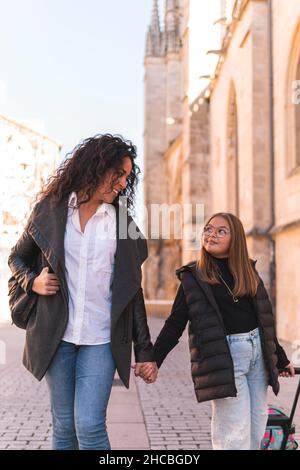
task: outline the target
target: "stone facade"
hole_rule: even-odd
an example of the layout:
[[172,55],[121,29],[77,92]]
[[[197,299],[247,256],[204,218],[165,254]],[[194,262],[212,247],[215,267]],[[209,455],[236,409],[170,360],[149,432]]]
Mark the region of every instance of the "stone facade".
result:
[[[283,338],[295,340],[300,339],[300,301],[298,293],[300,282],[299,266],[300,262],[300,4],[298,0],[289,0],[289,5],[283,0],[275,0],[273,8],[272,17],[274,45],[274,118],[274,190],[275,224],[271,234],[275,242],[276,266],[277,322],[279,335]],[[293,97],[294,92],[297,85],[297,94]]]
[[272,242],[270,238],[269,230],[272,225],[271,157],[270,120],[270,95],[271,91],[269,74],[270,68],[268,50],[269,33],[268,28],[268,2],[248,2],[240,20],[236,20],[234,31],[223,57],[224,61],[219,64],[218,74],[213,83],[210,100],[211,122],[211,144],[212,186],[217,189],[212,192],[213,212],[230,210],[241,218],[248,237],[248,245],[252,256],[258,259],[258,267],[269,288],[270,286],[270,275],[269,270],[272,253]]
[[[278,333],[281,338],[288,340],[300,340],[300,301],[297,295],[299,280],[297,267],[299,263],[300,183],[299,147],[297,143],[300,125],[300,104],[293,103],[292,96],[295,91],[293,85],[300,77],[300,5],[298,1],[272,0],[235,2],[232,21],[229,25],[223,45],[224,52],[216,70],[216,77],[211,84],[210,110],[211,114],[211,156],[213,191],[213,210],[231,210],[240,216],[246,230],[249,249],[252,256],[258,260],[257,266],[268,288],[276,312]],[[234,201],[238,202],[234,211]]]
[[[166,52],[160,49],[161,70],[153,73],[153,81],[148,80],[145,95],[151,114],[145,114],[145,191],[148,196],[147,205],[157,200],[159,184],[156,179],[156,189],[151,187],[148,171],[150,159],[152,168],[160,167],[159,178],[165,184],[159,194],[164,202],[203,203],[205,217],[221,210],[233,212],[241,218],[245,228],[250,255],[258,260],[257,267],[267,287],[276,312],[279,337],[288,340],[300,340],[300,301],[296,291],[300,281],[297,268],[300,262],[300,48],[300,4],[298,0],[221,0],[214,19],[220,26],[220,45],[213,44],[210,52],[217,57],[215,65],[207,68],[207,82],[199,82],[199,94],[190,95],[191,84],[195,82],[194,70],[191,64],[195,59],[193,45],[195,30],[200,27],[202,19],[193,0],[181,2],[180,46],[178,55],[182,71],[177,73],[180,96],[181,115],[176,109],[177,135],[175,141],[166,139],[168,126],[164,125],[165,141],[161,138],[159,154],[154,155],[156,145],[151,136],[157,136],[159,118],[161,123],[169,116],[165,107],[160,115],[155,104],[146,92],[158,93],[159,89],[155,84],[166,83]],[[162,242],[157,259],[157,272],[145,269],[145,284],[153,275],[157,285],[145,293],[149,299],[171,299],[177,284],[170,268],[177,263],[176,267],[194,258],[196,253],[188,249],[188,240]],[[154,58],[146,57],[145,68],[149,78],[149,65]],[[165,87],[164,104],[170,90]],[[150,158],[148,150],[152,144],[154,148]],[[203,34],[200,41],[205,43],[207,37]],[[148,132],[150,121],[154,127]],[[209,14],[203,8],[202,15]],[[178,99],[178,93],[174,93],[174,99]],[[193,219],[188,222],[193,226]]]
[[164,300],[171,300],[175,295],[178,283],[174,271],[183,263],[196,257],[197,253],[191,243],[191,235],[185,235],[189,230],[193,233],[195,229],[195,212],[186,218],[181,211],[179,222],[182,236],[179,240],[172,232],[169,239],[151,237],[151,208],[156,204],[169,204],[170,210],[177,205],[181,207],[187,204],[202,204],[208,216],[210,210],[209,141],[209,103],[203,92],[189,103],[190,78],[189,67],[191,52],[191,43],[189,23],[190,2],[186,1],[171,1],[165,3],[165,12],[164,31],[160,29],[157,1],[153,1],[152,21],[148,31],[145,62],[145,115],[144,166],[145,172],[144,185],[145,203],[148,214],[147,225],[148,229],[149,257],[144,266],[144,285],[146,298],[151,301]]
[[[144,148],[145,158],[144,196],[148,214],[147,225],[150,234],[152,230],[151,215],[151,204],[165,204],[168,200],[168,159],[164,155],[169,146],[175,141],[181,130],[181,104],[180,100],[181,86],[181,65],[179,52],[180,46],[180,32],[179,5],[178,0],[166,2],[165,27],[163,32],[160,26],[157,1],[153,2],[152,18],[147,37],[147,42],[145,62],[145,144]],[[145,276],[145,282],[144,286],[146,297],[152,300],[164,299],[168,296],[172,297],[175,290],[169,287],[173,282],[168,274],[180,261],[180,254],[177,243],[173,246],[171,241],[160,237],[153,239],[149,238],[149,258],[144,268]]]

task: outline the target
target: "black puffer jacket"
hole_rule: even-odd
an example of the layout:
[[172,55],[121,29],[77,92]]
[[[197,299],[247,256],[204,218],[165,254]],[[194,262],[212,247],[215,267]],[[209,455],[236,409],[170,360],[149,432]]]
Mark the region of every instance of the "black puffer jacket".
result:
[[[234,397],[237,393],[235,385],[233,364],[221,315],[210,285],[202,281],[198,275],[195,262],[178,269],[176,273],[181,282],[170,314],[154,345],[155,358],[159,367],[167,355],[177,344],[188,322],[189,344],[191,359],[191,371],[196,397],[199,402],[228,397]],[[276,336],[274,320],[271,304],[262,280],[261,279],[254,301],[255,301],[265,363],[269,374],[269,383],[272,387],[275,394],[279,393],[278,369],[286,366],[289,362],[282,348],[278,343]]]

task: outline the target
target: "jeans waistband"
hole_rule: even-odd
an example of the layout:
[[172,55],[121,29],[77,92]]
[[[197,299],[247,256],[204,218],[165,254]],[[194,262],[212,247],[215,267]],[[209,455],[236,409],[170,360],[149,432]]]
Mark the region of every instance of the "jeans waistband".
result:
[[255,329],[250,331],[246,333],[235,334],[227,335],[226,338],[229,339],[245,339],[245,340],[254,338],[255,337],[259,337],[259,328],[257,328]]

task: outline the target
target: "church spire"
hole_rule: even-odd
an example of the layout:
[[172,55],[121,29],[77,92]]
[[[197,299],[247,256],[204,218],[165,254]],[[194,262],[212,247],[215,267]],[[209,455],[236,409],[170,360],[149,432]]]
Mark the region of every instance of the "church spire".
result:
[[165,7],[165,44],[166,52],[178,52],[180,47],[180,8],[178,0],[166,0]]
[[159,14],[158,7],[158,0],[153,0],[152,15],[151,23],[148,30],[146,44],[146,56],[161,56],[163,51],[162,50],[162,34],[160,26]]
[[152,30],[155,35],[159,36],[161,32],[160,27],[159,13],[158,6],[158,0],[153,0],[152,14],[151,27]]

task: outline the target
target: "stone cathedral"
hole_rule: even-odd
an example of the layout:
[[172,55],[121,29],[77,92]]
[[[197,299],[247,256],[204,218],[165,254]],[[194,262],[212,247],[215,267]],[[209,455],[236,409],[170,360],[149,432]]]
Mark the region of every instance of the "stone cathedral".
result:
[[[144,71],[144,194],[147,218],[149,257],[144,266],[144,292],[151,311],[168,314],[178,285],[174,270],[183,264],[196,258],[198,252],[191,250],[186,239],[151,237],[151,207],[158,205],[204,204],[204,219],[216,212],[223,211],[235,213],[241,220],[245,229],[250,256],[257,260],[257,267],[267,287],[275,311],[279,338],[300,343],[300,300],[298,294],[300,282],[300,10],[300,0],[213,0],[205,5],[197,0],[165,0],[163,19],[159,14],[159,1],[153,0],[151,16],[146,34]],[[216,59],[213,67],[202,66],[200,78],[196,61],[206,63],[208,54]],[[218,29],[218,40],[213,45],[209,36],[210,27]],[[180,222],[194,227],[196,222],[192,215],[191,220]],[[197,83],[197,93],[190,93]]]

